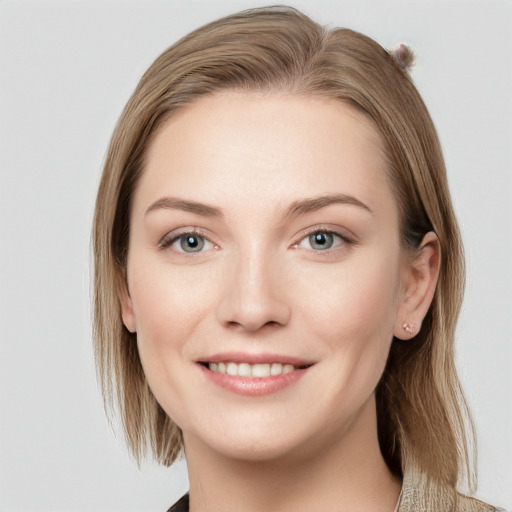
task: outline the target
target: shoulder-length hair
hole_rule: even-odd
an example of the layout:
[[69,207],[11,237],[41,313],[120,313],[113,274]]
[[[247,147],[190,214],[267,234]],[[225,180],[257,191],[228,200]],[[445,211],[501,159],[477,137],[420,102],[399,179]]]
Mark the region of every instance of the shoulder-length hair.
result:
[[189,34],[160,55],[143,76],[125,108],[112,136],[97,197],[93,231],[94,265],[94,329],[96,361],[107,410],[119,412],[131,452],[139,462],[149,447],[158,462],[170,465],[180,453],[182,446],[181,432],[156,401],[144,376],[137,348],[136,336],[123,327],[119,295],[125,285],[130,209],[134,190],[143,171],[146,152],[159,127],[176,111],[200,97],[227,90],[304,95],[334,99],[349,105],[368,116],[381,134],[390,181],[400,214],[401,242],[404,250],[414,251],[425,233],[433,230],[438,236],[442,256],[439,280],[433,301],[418,335],[410,342],[393,340],[386,368],[376,391],[379,438],[382,453],[391,471],[399,476],[414,468],[437,486],[448,489],[453,495],[462,475],[467,476],[471,489],[474,476],[471,463],[473,427],[456,372],[454,361],[454,333],[463,295],[464,265],[462,245],[450,198],[441,148],[432,120],[406,69],[399,65],[392,54],[370,38],[348,29],[325,29],[294,8],[272,7],[245,11],[213,22]]

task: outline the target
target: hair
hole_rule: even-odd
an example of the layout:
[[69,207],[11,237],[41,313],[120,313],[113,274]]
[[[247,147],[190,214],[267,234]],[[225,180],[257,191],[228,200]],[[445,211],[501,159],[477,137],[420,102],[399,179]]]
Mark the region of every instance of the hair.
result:
[[124,327],[121,316],[120,295],[126,283],[126,265],[130,229],[129,222],[132,197],[144,167],[144,158],[157,130],[176,111],[202,97],[227,90],[312,96],[341,101],[367,115],[381,135],[391,186],[398,205],[402,246],[413,253],[426,233],[434,230],[439,240],[441,255],[440,273],[434,298],[418,335],[410,342],[393,341],[384,373],[376,391],[379,440],[383,455],[392,473],[401,476],[413,469],[453,497],[464,476],[472,491],[476,480],[473,424],[457,377],[454,360],[454,336],[464,288],[464,260],[460,235],[450,199],[443,156],[433,123],[406,67],[371,38],[346,28],[326,29],[291,7],[278,6],[249,10],[217,20],[190,33],[160,55],[143,76],[120,117],[109,146],[97,198],[93,229],[94,277],[94,330],[96,362],[107,413],[119,413],[129,448],[139,463],[149,449],[161,464],[169,465],[182,453],[182,433],[156,401],[145,378],[138,353],[136,336]]

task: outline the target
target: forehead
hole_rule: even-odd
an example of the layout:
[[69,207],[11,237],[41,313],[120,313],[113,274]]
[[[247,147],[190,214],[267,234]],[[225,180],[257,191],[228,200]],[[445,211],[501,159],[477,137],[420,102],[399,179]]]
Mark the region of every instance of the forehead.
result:
[[374,196],[384,189],[388,191],[387,174],[380,136],[370,120],[364,115],[341,101],[308,96],[228,92],[201,98],[171,116],[159,130],[147,152],[144,171],[136,193],[136,202],[145,204],[167,194],[174,196],[193,196],[193,200],[238,206],[245,209],[262,205],[268,206],[272,201],[282,203],[291,202],[299,196],[310,196],[337,193],[350,193],[367,203],[379,202]]

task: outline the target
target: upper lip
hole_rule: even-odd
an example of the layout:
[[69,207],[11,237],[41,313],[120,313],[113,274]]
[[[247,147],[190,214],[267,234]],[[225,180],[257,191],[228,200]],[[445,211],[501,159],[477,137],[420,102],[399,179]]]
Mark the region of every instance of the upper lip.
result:
[[290,364],[296,367],[305,367],[310,366],[316,362],[292,356],[272,353],[253,353],[231,352],[224,352],[201,358],[196,361],[199,363],[212,363],[227,362],[255,364],[272,363]]

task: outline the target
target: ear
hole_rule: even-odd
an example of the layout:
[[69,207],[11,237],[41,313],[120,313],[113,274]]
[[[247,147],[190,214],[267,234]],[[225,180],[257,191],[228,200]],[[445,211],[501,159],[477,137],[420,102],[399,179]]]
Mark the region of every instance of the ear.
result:
[[136,333],[136,320],[132,300],[130,295],[127,280],[124,272],[123,275],[119,277],[119,283],[118,290],[119,298],[121,306],[121,310],[123,323],[128,330],[132,333]]
[[428,311],[433,299],[439,274],[441,258],[439,240],[435,232],[429,232],[424,237],[419,247],[407,264],[404,275],[403,288],[394,329],[394,337],[407,341],[417,335],[421,328],[422,322]]

